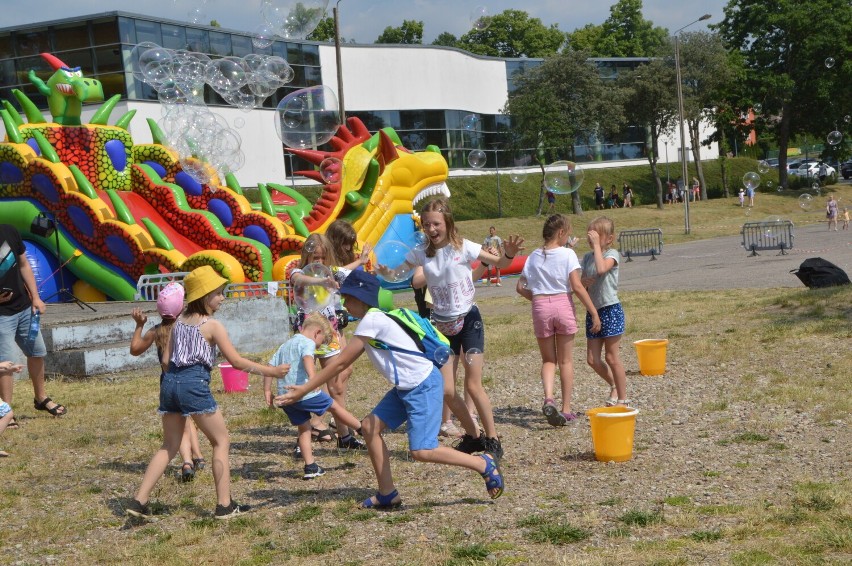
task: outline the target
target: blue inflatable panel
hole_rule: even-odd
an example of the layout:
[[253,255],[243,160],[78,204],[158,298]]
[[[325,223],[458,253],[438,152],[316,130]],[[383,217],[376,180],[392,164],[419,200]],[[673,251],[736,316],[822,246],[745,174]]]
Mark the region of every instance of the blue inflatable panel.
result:
[[[59,266],[59,262],[53,253],[40,244],[26,240],[24,242],[26,250],[27,258],[33,271],[40,297],[47,302],[58,302],[60,297],[56,296],[60,290],[61,286],[60,274],[57,270]],[[62,273],[66,289],[71,289],[72,285],[77,281],[77,277],[63,266]]]

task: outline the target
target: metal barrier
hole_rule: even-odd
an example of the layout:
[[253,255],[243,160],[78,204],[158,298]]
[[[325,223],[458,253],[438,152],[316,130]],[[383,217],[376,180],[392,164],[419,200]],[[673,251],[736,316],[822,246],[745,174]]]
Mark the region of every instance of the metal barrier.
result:
[[[224,295],[229,298],[255,298],[271,296],[280,296],[290,301],[289,287],[287,281],[272,281],[250,282],[232,283],[225,286]],[[182,282],[189,272],[175,272],[177,273],[151,274],[141,276],[137,283],[137,290],[133,300],[142,301],[153,301],[157,299],[161,289],[172,281]]]
[[628,262],[632,261],[632,256],[651,256],[651,261],[656,260],[656,256],[662,253],[663,242],[661,229],[638,229],[621,231],[618,236],[619,252],[626,257]]
[[157,300],[160,290],[169,283],[175,281],[182,282],[184,278],[190,272],[176,272],[174,273],[162,273],[141,275],[137,283],[137,289],[133,300],[142,301],[152,301]]
[[743,225],[741,233],[743,238],[742,244],[743,248],[752,252],[749,257],[760,255],[757,250],[780,250],[779,255],[786,255],[788,250],[793,248],[793,221],[781,219],[751,222],[747,222]]

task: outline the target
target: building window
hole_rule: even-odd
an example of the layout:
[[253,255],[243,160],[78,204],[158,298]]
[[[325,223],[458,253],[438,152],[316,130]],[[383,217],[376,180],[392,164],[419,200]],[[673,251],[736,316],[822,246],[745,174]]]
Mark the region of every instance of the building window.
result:
[[194,52],[206,53],[210,53],[209,36],[207,30],[188,28],[186,30],[187,49]]
[[14,51],[13,51],[11,34],[2,34],[0,37],[0,59],[12,58],[14,55]]
[[231,38],[233,55],[237,57],[243,57],[252,53],[252,42],[250,37],[237,35],[232,35]]
[[119,38],[120,43],[132,45],[137,44],[134,21],[127,18],[118,18]]
[[162,47],[170,49],[185,49],[187,44],[185,29],[183,26],[178,26],[167,24],[162,24],[161,27],[163,42]]
[[137,43],[150,42],[156,43],[158,45],[162,45],[162,38],[160,24],[158,23],[145,20],[135,20],[135,24]]
[[224,57],[226,56],[230,56],[232,52],[231,43],[231,38],[230,34],[218,32],[209,32],[210,51],[208,52],[212,55],[216,55]]
[[95,68],[94,72],[98,74],[117,72],[124,72],[122,61],[120,46],[116,45],[95,48]]
[[117,26],[115,18],[91,21],[91,32],[94,45],[102,45],[119,43],[119,35]]
[[90,41],[87,22],[68,24],[53,27],[53,37],[54,47],[56,52],[89,47],[91,42]]
[[24,32],[20,32],[15,34],[16,48],[17,56],[35,55],[44,52],[52,52],[53,50],[50,43],[47,28],[38,30],[31,30]]

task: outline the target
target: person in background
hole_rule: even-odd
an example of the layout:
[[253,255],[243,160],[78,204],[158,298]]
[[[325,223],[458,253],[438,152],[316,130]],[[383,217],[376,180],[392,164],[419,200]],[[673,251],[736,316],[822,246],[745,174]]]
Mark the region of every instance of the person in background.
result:
[[[497,235],[495,226],[490,226],[489,231],[489,236],[486,237],[483,243],[483,248],[489,253],[498,257],[502,256],[503,250],[503,240]],[[491,281],[491,266],[486,264],[484,276],[486,285],[490,285]],[[501,279],[501,272],[499,266],[493,266],[496,276],[496,286],[502,286]]]
[[632,188],[625,182],[623,185],[623,196],[624,208],[632,208],[632,204],[633,194]]

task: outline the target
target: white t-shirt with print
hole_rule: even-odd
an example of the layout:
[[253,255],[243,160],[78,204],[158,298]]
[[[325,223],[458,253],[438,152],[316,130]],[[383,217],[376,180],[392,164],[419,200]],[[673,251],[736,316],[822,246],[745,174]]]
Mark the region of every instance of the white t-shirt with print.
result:
[[[397,351],[383,350],[366,345],[366,354],[373,365],[391,384],[402,390],[407,390],[415,388],[428,377],[434,366],[432,362],[424,357]],[[386,314],[380,311],[368,311],[358,324],[354,332],[355,336],[378,340],[387,344],[413,351],[418,351],[416,344],[395,321],[391,320]],[[398,375],[399,385],[394,381]],[[396,367],[396,374],[394,370],[394,363]]]
[[425,250],[415,249],[406,256],[406,260],[413,265],[423,266],[429,292],[432,298],[433,313],[439,317],[461,317],[470,311],[474,303],[475,286],[472,280],[472,272],[471,263],[478,259],[482,246],[465,239],[460,250],[449,244],[437,250],[434,257],[426,257]]
[[561,247],[545,250],[541,248],[536,249],[528,256],[521,274],[527,280],[527,288],[535,295],[552,295],[571,292],[569,281],[570,272],[582,268],[575,252],[569,248]]

